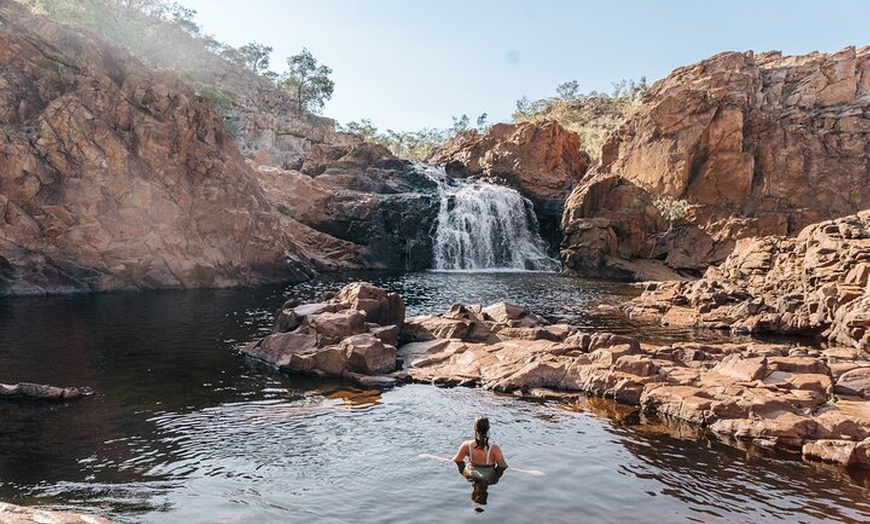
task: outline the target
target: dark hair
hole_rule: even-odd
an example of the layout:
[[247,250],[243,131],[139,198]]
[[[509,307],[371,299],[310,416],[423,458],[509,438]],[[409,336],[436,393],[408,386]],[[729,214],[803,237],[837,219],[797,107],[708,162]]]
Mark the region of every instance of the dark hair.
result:
[[475,447],[478,449],[482,449],[488,446],[489,439],[488,437],[488,433],[490,426],[489,420],[484,417],[479,417],[474,421],[475,439]]

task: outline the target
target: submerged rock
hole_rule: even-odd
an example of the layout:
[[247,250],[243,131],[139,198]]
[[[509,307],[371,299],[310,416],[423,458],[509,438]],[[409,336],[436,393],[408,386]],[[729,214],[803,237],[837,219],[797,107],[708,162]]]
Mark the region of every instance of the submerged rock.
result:
[[0,502],[0,522],[7,524],[114,524],[110,520],[97,516],[47,510],[34,507],[26,507]]
[[91,395],[95,392],[89,388],[79,388],[75,387],[63,388],[47,385],[23,382],[12,385],[0,383],[0,399],[22,399],[45,400],[62,400],[78,398]]

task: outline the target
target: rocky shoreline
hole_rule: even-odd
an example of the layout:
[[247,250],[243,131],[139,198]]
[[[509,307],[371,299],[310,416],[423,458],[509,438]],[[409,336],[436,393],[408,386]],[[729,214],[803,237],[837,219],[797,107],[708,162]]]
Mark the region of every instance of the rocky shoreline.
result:
[[799,453],[805,459],[870,469],[870,354],[865,349],[845,347],[816,348],[809,346],[757,342],[725,344],[677,343],[665,346],[642,344],[635,338],[607,333],[586,333],[566,324],[553,324],[523,307],[503,302],[489,306],[456,304],[443,314],[405,318],[402,298],[366,283],[354,283],[314,304],[288,303],[278,312],[272,334],[247,345],[241,352],[286,372],[344,377],[365,386],[386,387],[408,381],[448,386],[469,386],[532,397],[586,395],[607,398],[665,417],[685,421],[718,434],[765,447]]

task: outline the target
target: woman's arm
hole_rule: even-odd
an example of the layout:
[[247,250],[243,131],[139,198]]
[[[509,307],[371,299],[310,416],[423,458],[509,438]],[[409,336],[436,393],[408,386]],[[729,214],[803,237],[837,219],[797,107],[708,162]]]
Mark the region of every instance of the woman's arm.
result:
[[458,464],[464,464],[467,453],[467,443],[463,442],[460,446],[458,450],[452,460]]
[[493,459],[500,469],[504,470],[504,469],[508,468],[508,464],[507,464],[500,447],[498,444],[493,444],[492,449]]

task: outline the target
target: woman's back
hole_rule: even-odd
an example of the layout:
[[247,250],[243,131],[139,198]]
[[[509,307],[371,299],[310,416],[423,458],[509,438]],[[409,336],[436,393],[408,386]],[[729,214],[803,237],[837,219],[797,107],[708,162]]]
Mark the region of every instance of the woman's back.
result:
[[[486,445],[482,448],[477,448],[474,440],[465,441],[468,451],[468,457],[470,462],[475,465],[489,466],[495,464],[495,451],[498,445],[493,443]],[[500,448],[498,454],[500,457]]]

